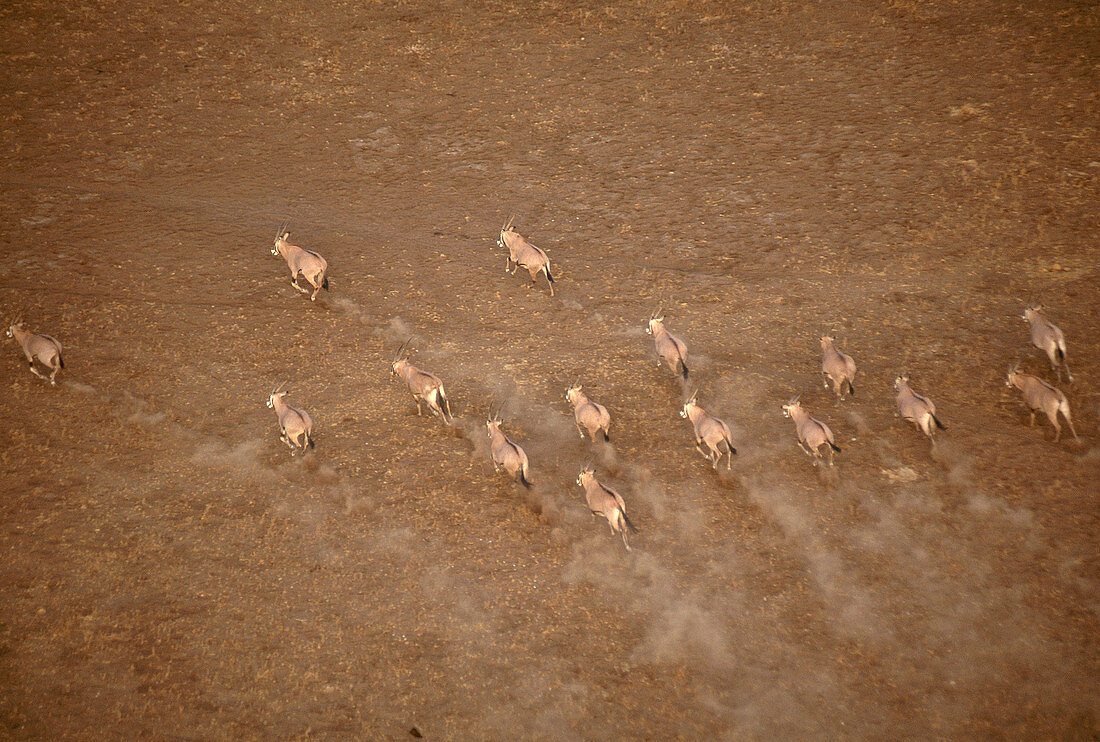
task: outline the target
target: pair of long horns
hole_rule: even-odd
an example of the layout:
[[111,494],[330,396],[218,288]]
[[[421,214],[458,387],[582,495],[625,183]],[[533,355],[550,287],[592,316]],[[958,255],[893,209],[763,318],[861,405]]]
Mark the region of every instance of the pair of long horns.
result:
[[285,381],[278,384],[272,389],[271,394],[272,395],[279,393],[281,391],[288,394],[289,390],[285,391],[283,389],[289,380],[283,380]]
[[803,393],[799,393],[790,400],[787,404],[790,405],[798,405],[800,402]]
[[282,238],[286,234],[286,230],[289,225],[289,219],[282,220],[283,221],[278,229],[276,236],[276,240]]
[[514,215],[510,215],[508,219],[501,229],[502,232],[510,230],[513,225],[515,217]]
[[657,310],[652,313],[649,318],[651,320],[655,320],[659,321],[663,319],[663,306],[659,306]]
[[396,353],[393,358],[393,362],[395,363],[403,357],[404,352],[408,347],[412,341],[412,337],[410,337],[399,347]]

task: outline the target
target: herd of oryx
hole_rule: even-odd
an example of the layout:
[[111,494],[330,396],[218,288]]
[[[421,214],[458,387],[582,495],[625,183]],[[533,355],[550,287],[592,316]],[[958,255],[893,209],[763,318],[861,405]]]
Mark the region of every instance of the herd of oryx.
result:
[[[1036,411],[1042,411],[1054,426],[1054,442],[1061,440],[1060,414],[1076,438],[1066,394],[1037,376],[1020,372],[1018,363],[1007,372],[1005,385],[1019,389],[1034,426]],[[717,470],[723,456],[730,470],[735,451],[729,426],[698,404],[696,391],[683,404],[680,415],[692,423],[696,450]],[[424,408],[450,425],[454,421],[441,378],[415,366],[406,358],[407,340],[398,350],[391,364],[392,375],[401,378],[416,403],[418,416]],[[285,222],[278,231],[271,253],[286,259],[293,288],[315,300],[320,289],[329,289],[327,261],[316,252],[291,244]],[[782,406],[783,414],[794,421],[798,444],[817,464],[833,465],[834,454],[841,451],[829,426],[802,408],[799,395]],[[10,324],[6,336],[18,340],[32,373],[55,386],[57,373],[64,368],[61,343],[54,337],[24,329],[21,319]],[[586,466],[577,479],[592,513],[607,519],[613,534],[619,534],[629,550],[627,531],[637,531],[626,515],[626,505],[620,494],[597,480],[593,466]],[[506,271],[514,275],[519,267],[528,271],[532,282],[542,273],[553,297],[554,282],[547,253],[521,236],[508,221],[500,231],[497,246],[507,249]],[[503,432],[499,412],[491,408],[486,422],[492,465],[526,487],[531,487],[529,459],[523,449]],[[288,393],[279,386],[271,391],[266,403],[277,415],[281,441],[294,453],[314,447],[311,415],[283,400]],[[1073,383],[1068,367],[1063,333],[1041,313],[1041,307],[1028,307],[1022,317],[1030,327],[1032,343],[1047,354],[1053,372]],[[932,400],[913,391],[905,374],[895,379],[897,414],[918,427],[935,444],[935,430],[944,428]],[[572,405],[578,434],[610,442],[611,415],[605,407],[590,399],[576,382],[565,391],[565,399]],[[854,394],[857,368],[853,358],[837,348],[832,337],[821,337],[822,371],[826,390],[831,382],[838,401]],[[660,308],[649,319],[645,331],[653,336],[659,367],[662,362],[685,383],[689,375],[686,344],[666,329]],[[303,278],[309,289],[299,283]]]

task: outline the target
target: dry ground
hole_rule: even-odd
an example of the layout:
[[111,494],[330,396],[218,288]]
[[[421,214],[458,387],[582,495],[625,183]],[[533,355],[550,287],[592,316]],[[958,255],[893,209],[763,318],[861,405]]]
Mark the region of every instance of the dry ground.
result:
[[[408,739],[414,725],[427,739],[1097,739],[1100,714],[1098,511],[1100,376],[1097,210],[1100,10],[1074,2],[446,2],[116,3],[7,2],[0,10],[3,148],[0,311],[64,340],[67,367],[56,390],[28,374],[12,341],[3,348],[0,444],[0,719],[4,737],[26,739]],[[1032,429],[1002,374],[1012,361],[1051,377],[1018,314],[1039,299],[1066,333],[1077,383],[1067,387],[1081,440],[1053,444],[1048,424]],[[658,303],[689,346],[701,402],[731,423],[740,453],[731,472],[716,476],[692,450],[678,383],[657,366],[642,323]],[[444,377],[459,420],[452,430],[414,414],[411,400],[387,372],[393,349],[413,333],[416,362]],[[631,554],[587,513],[573,478],[589,458],[624,494],[640,533]],[[292,290],[269,244],[285,217],[297,240],[329,258],[333,289],[313,305]],[[530,452],[536,486],[528,495],[492,473],[481,423],[490,400],[506,404],[507,428]],[[819,475],[798,448],[778,405],[803,389],[807,406],[833,426],[843,450],[835,473]],[[554,259],[558,296],[506,275],[495,233],[507,215]],[[317,452],[293,459],[279,442],[265,394],[283,378],[317,421]],[[918,432],[893,418],[891,380],[902,369],[937,402],[948,428],[934,454]],[[836,333],[860,365],[856,399],[838,405],[819,386],[817,337]],[[577,440],[562,395],[576,377],[614,414],[612,449]]]

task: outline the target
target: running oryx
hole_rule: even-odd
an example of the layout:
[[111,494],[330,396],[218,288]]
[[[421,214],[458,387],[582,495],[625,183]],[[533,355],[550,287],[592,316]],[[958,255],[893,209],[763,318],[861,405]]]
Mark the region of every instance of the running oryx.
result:
[[1015,387],[1021,391],[1024,402],[1030,411],[1030,425],[1035,426],[1036,411],[1042,410],[1055,428],[1054,442],[1059,442],[1061,434],[1061,427],[1056,416],[1061,413],[1069,426],[1075,440],[1079,440],[1072,423],[1068,401],[1064,393],[1036,376],[1019,372],[1019,363],[1009,369],[1006,379],[1006,386]]
[[625,502],[619,493],[609,487],[600,483],[596,478],[592,467],[588,466],[579,475],[576,481],[584,490],[587,504],[593,516],[601,516],[606,518],[613,534],[619,533],[627,550],[631,549],[628,542],[627,529],[634,533],[638,532],[627,516]]
[[514,275],[517,269],[521,267],[528,270],[533,285],[537,276],[540,272],[546,277],[550,291],[550,295],[554,297],[554,279],[550,271],[550,259],[542,249],[529,242],[512,228],[513,218],[510,218],[506,224],[501,228],[498,240],[498,247],[507,248],[509,255],[506,261],[506,271]]
[[1070,383],[1074,382],[1066,357],[1066,345],[1062,331],[1043,316],[1041,306],[1025,308],[1022,317],[1030,326],[1032,344],[1047,354],[1052,370],[1056,371],[1059,381],[1061,381],[1061,368],[1065,367],[1067,379]]
[[815,467],[823,458],[820,452],[820,447],[825,444],[829,467],[833,465],[834,452],[841,452],[840,448],[835,445],[833,433],[826,424],[810,416],[803,408],[800,403],[800,394],[782,407],[784,415],[792,419],[795,423],[799,446],[814,459]]
[[[65,368],[62,356],[62,344],[56,339],[49,335],[32,332],[24,329],[22,320],[19,319],[11,323],[6,333],[7,338],[15,338],[21,346],[29,365],[30,371],[40,378],[49,380],[51,386],[56,385],[55,378],[60,369]],[[47,377],[34,366],[36,360],[45,367],[51,371]]]
[[850,394],[854,395],[853,379],[856,373],[856,365],[852,358],[837,349],[833,338],[829,336],[822,336],[820,340],[822,351],[822,372],[825,377],[824,386],[828,390],[828,379],[833,380],[834,390],[839,400],[843,397],[844,388],[846,384]]
[[288,405],[282,398],[291,392],[279,390],[284,385],[280,384],[272,390],[267,401],[267,406],[275,411],[278,417],[280,433],[280,440],[288,445],[292,455],[299,451],[304,451],[307,445],[312,449],[315,445],[312,436],[312,421],[310,415],[303,410]]
[[404,353],[411,339],[399,348],[391,364],[391,376],[401,376],[416,403],[418,416],[422,414],[422,402],[426,404],[431,413],[442,418],[446,424],[450,424],[453,420],[446,395],[441,381],[437,376],[421,370],[410,363]]
[[680,413],[681,417],[690,419],[694,429],[695,447],[712,465],[716,472],[722,455],[727,455],[727,469],[732,469],[732,458],[737,452],[733,445],[730,429],[726,423],[706,412],[697,402],[697,391],[684,404]]
[[488,436],[491,441],[491,457],[494,468],[498,473],[502,468],[513,478],[529,489],[532,485],[529,478],[529,464],[527,456],[521,447],[509,439],[500,429],[502,420],[490,409],[490,416],[486,423]]
[[[687,347],[682,341],[668,332],[663,323],[664,317],[659,309],[649,319],[646,329],[647,334],[653,335],[657,354],[668,366],[673,373],[678,375],[684,380],[688,379],[689,370],[686,363]],[[660,366],[660,360],[657,365]]]
[[945,430],[946,428],[936,415],[936,409],[934,403],[929,399],[912,391],[908,375],[900,375],[895,380],[894,387],[897,393],[896,402],[898,413],[902,418],[915,424],[934,444],[935,440],[934,435],[936,429]]
[[611,419],[607,409],[601,405],[592,401],[583,393],[581,383],[575,383],[566,391],[565,398],[573,407],[576,427],[581,438],[584,439],[584,430],[587,430],[590,439],[595,441],[597,433],[601,433],[604,441],[609,441],[609,427]]
[[299,274],[312,286],[313,290],[310,296],[310,301],[315,301],[317,295],[321,288],[329,290],[329,283],[327,275],[327,262],[322,256],[315,252],[289,243],[290,231],[285,231],[286,223],[278,231],[273,247],[271,251],[272,255],[281,255],[286,261],[291,274],[290,282],[297,291],[307,294],[311,292],[298,284]]

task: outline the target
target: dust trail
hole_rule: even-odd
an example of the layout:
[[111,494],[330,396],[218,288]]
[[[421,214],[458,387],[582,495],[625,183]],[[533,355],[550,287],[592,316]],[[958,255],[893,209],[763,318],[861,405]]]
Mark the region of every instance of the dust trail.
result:
[[412,337],[413,333],[407,323],[400,316],[395,316],[389,320],[386,324],[374,327],[373,334],[382,338],[390,342],[403,343],[407,340]]
[[858,436],[869,436],[873,434],[873,431],[863,415],[859,411],[849,409],[845,412],[844,417],[855,430]]
[[98,391],[95,387],[81,382],[65,379],[61,382],[66,386],[80,393],[88,395],[96,394]]
[[365,326],[372,326],[377,323],[374,317],[362,309],[360,305],[352,299],[345,297],[338,297],[333,300],[333,304],[340,310],[347,314],[353,321]]
[[619,460],[617,453],[612,443],[601,441],[596,441],[591,443],[595,452],[595,456],[599,466],[613,476],[620,476],[623,472],[623,467]]
[[165,412],[154,411],[150,403],[126,390],[122,392],[123,401],[118,405],[126,421],[137,424],[143,427],[159,427],[166,419]]
[[870,594],[857,583],[837,553],[830,549],[816,529],[816,525],[808,511],[794,503],[794,494],[763,483],[759,477],[744,477],[741,482],[751,498],[771,520],[777,524],[790,541],[800,548],[812,578],[829,610],[832,624],[842,635],[890,643],[894,641],[894,634],[888,623],[880,617],[881,612]]
[[231,448],[221,441],[211,440],[200,444],[190,459],[194,463],[224,470],[244,479],[257,479],[267,482],[279,480],[277,473],[263,464],[258,455],[265,445],[265,439],[255,438],[237,444]]
[[566,584],[589,583],[627,603],[631,610],[645,615],[646,626],[642,642],[630,652],[632,661],[648,664],[666,664],[684,662],[699,664],[711,671],[730,671],[737,665],[730,638],[730,630],[722,614],[738,603],[740,596],[726,594],[720,611],[706,595],[707,586],[702,582],[687,584],[671,569],[663,565],[656,555],[635,550],[626,558],[619,542],[594,536],[573,544],[571,560],[563,572],[562,579]]
[[[572,731],[572,727],[583,724],[586,730],[601,729],[598,716],[589,709],[589,688],[581,682],[562,682],[571,675],[569,662],[549,653],[523,665],[498,664],[492,670],[499,683],[494,687],[474,690],[469,701],[493,710],[483,715],[484,733],[473,733],[476,738],[500,738],[580,740],[586,737]],[[458,676],[466,675],[475,668],[483,670],[486,663],[495,663],[494,657],[506,655],[513,636],[509,619],[493,600],[493,593],[478,579],[437,561],[426,568],[420,580],[423,598],[433,606],[432,614],[439,623],[438,631],[453,648],[448,654]],[[608,728],[602,736],[614,736]],[[502,694],[501,687],[512,690]]]

